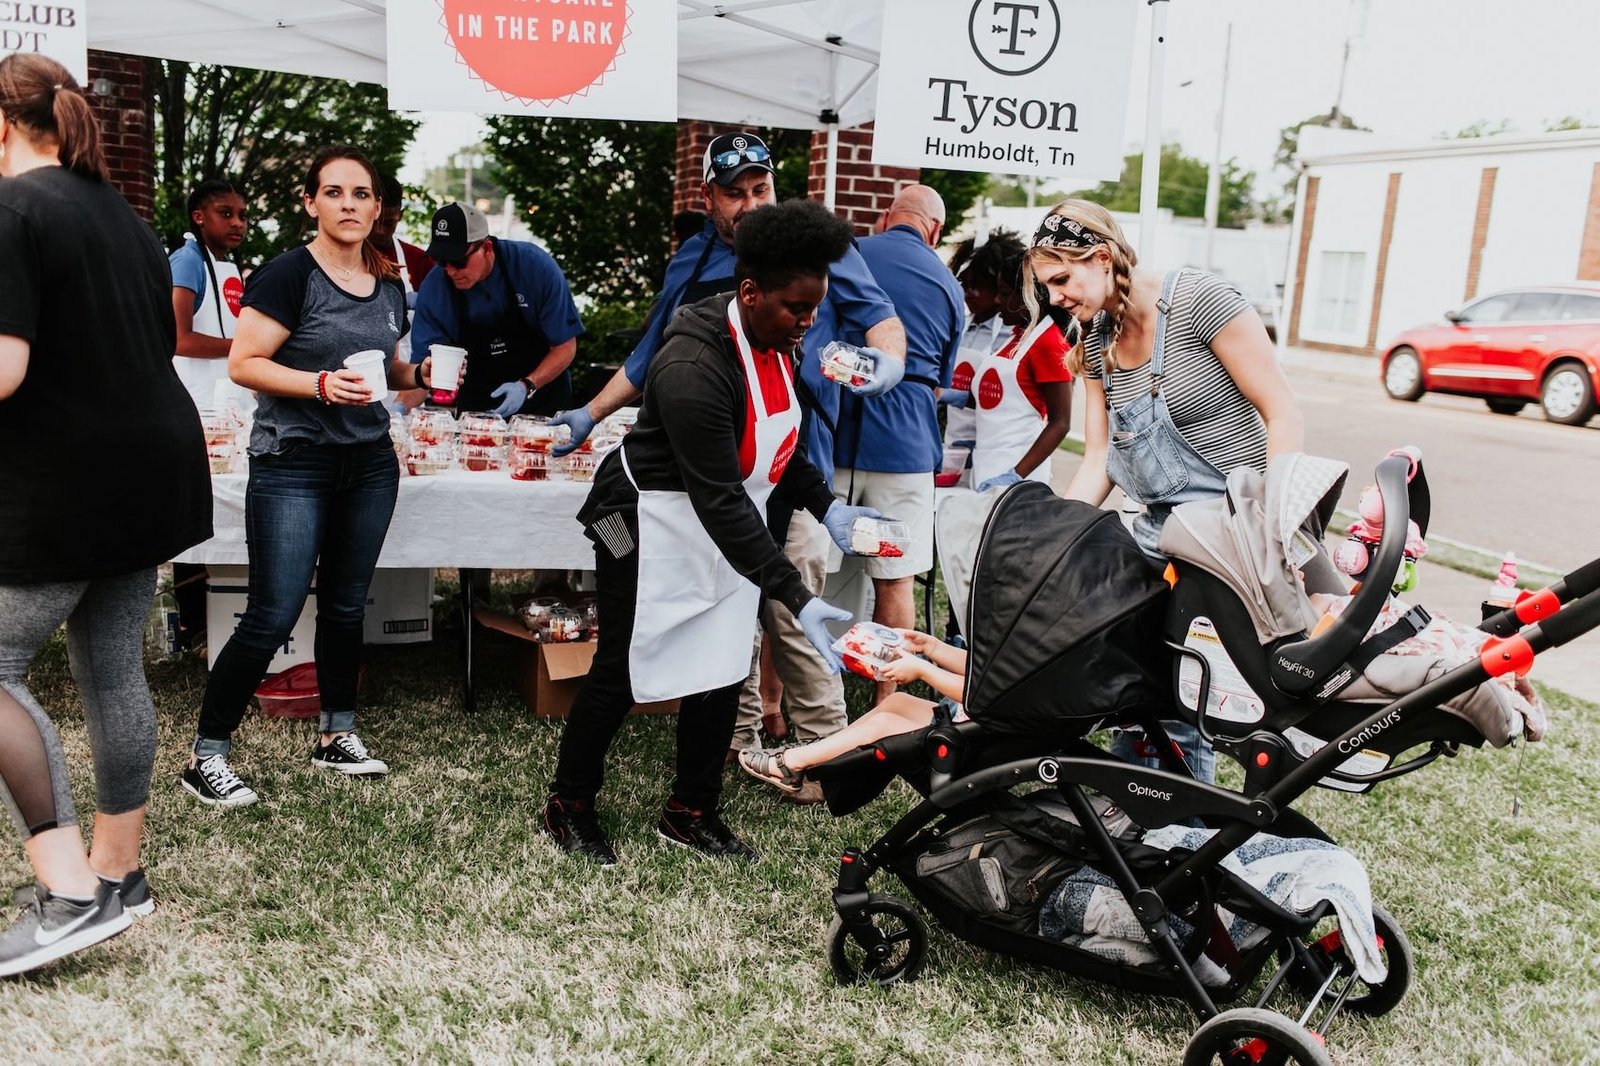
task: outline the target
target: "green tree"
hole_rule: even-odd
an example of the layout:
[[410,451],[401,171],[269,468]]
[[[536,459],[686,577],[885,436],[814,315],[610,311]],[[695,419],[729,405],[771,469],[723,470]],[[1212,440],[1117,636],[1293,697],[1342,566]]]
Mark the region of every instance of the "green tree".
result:
[[380,86],[274,72],[155,59],[147,60],[147,77],[154,87],[156,159],[156,230],[172,244],[191,225],[184,211],[189,190],[205,178],[225,177],[243,190],[254,219],[239,256],[245,262],[255,262],[300,242],[312,229],[300,198],[306,168],[315,149],[328,143],[350,143],[361,147],[380,169],[393,173],[399,166],[420,122],[388,108],[386,91]]
[[1452,133],[1446,132],[1441,134],[1441,139],[1473,139],[1497,135],[1513,131],[1515,127],[1510,119],[1503,118],[1493,121],[1482,118]]
[[1558,132],[1592,128],[1596,128],[1600,125],[1584,117],[1573,115],[1569,115],[1556,119],[1546,121],[1543,126],[1544,132]]
[[1298,175],[1296,162],[1300,132],[1306,125],[1369,132],[1367,128],[1359,125],[1349,115],[1336,111],[1326,113],[1315,115],[1280,129],[1279,143],[1274,155],[1274,168],[1289,173],[1284,187],[1292,196]]
[[[1184,155],[1179,145],[1169,144],[1162,147],[1160,182],[1156,203],[1182,217],[1204,217],[1208,163],[1199,159]],[[1222,163],[1217,225],[1224,227],[1240,227],[1257,213],[1251,194],[1255,177],[1254,172],[1243,169],[1233,159]],[[1125,155],[1122,173],[1118,181],[1101,183],[1092,189],[1082,190],[1071,195],[1099,203],[1113,211],[1138,211],[1142,184],[1142,152]]]
[[946,207],[947,229],[955,228],[980,195],[984,194],[989,187],[990,174],[980,172],[933,169],[924,169],[921,174],[921,181],[939,193]]

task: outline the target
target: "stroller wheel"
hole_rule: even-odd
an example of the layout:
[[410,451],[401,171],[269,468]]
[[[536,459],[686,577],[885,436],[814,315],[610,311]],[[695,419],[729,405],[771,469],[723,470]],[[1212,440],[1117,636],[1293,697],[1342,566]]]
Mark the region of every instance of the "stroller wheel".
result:
[[[1413,970],[1413,950],[1403,930],[1385,909],[1375,903],[1372,908],[1375,927],[1389,973],[1378,985],[1369,985],[1357,978],[1355,985],[1340,1009],[1370,1017],[1385,1015],[1399,1003],[1407,992]],[[1312,968],[1299,968],[1291,974],[1291,983],[1304,994],[1314,994],[1334,965],[1340,965],[1347,970],[1354,969],[1344,948],[1340,931],[1336,929],[1307,945]]]
[[842,916],[836,917],[827,933],[829,963],[835,978],[842,984],[869,982],[885,987],[903,981],[913,980],[919,974],[925,957],[928,935],[926,923],[910,905],[894,897],[873,894],[852,920],[859,928],[851,928]]
[[1333,1066],[1333,1062],[1320,1038],[1284,1015],[1260,1008],[1239,1008],[1226,1011],[1205,1022],[1188,1042],[1182,1062],[1183,1066],[1254,1066],[1258,1064],[1278,1066],[1292,1062],[1302,1066]]

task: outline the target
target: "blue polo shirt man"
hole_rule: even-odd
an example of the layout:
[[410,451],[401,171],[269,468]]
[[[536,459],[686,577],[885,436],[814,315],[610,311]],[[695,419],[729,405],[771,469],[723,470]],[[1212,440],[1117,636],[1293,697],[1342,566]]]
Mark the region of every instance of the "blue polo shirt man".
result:
[[571,405],[570,370],[583,327],[564,274],[549,253],[531,243],[490,238],[486,219],[472,204],[447,204],[435,213],[427,255],[441,267],[428,273],[417,295],[412,332],[413,362],[420,362],[437,342],[467,349],[467,367],[454,403],[462,411],[492,411],[508,417],[517,413],[551,415]]

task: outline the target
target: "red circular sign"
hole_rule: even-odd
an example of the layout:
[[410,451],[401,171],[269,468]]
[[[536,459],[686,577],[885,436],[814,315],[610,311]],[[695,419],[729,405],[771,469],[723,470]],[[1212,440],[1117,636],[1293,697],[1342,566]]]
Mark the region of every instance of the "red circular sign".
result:
[[225,301],[232,315],[236,318],[240,315],[243,287],[243,283],[239,278],[230,276],[222,282],[222,293]]
[[970,361],[962,360],[957,363],[954,369],[951,388],[961,390],[970,390],[972,379],[976,371],[976,365]]
[[1003,397],[1004,389],[1000,377],[995,369],[991,368],[982,375],[977,392],[978,405],[983,409],[990,410],[998,406]]
[[796,429],[791,429],[780,445],[775,454],[768,476],[769,482],[775,485],[779,482],[797,447],[798,437]]
[[590,87],[612,66],[618,53],[626,22],[626,0],[604,6],[574,3],[529,5],[525,0],[443,0],[446,29],[461,58],[475,75],[503,93],[527,99],[546,100],[569,96]]

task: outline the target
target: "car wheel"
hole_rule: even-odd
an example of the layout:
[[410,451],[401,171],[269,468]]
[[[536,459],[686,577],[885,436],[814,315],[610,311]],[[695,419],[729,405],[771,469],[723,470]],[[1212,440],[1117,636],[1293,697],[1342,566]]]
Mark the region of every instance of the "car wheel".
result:
[[1485,402],[1490,411],[1497,414],[1513,416],[1518,414],[1527,404],[1528,400],[1499,398],[1486,398]]
[[1594,390],[1586,369],[1581,363],[1569,362],[1557,365],[1546,377],[1541,388],[1540,403],[1547,420],[1565,425],[1583,425],[1595,414],[1596,404]]
[[1425,392],[1419,355],[1411,347],[1400,347],[1391,352],[1384,365],[1383,380],[1384,388],[1391,398],[1408,402],[1418,400]]

